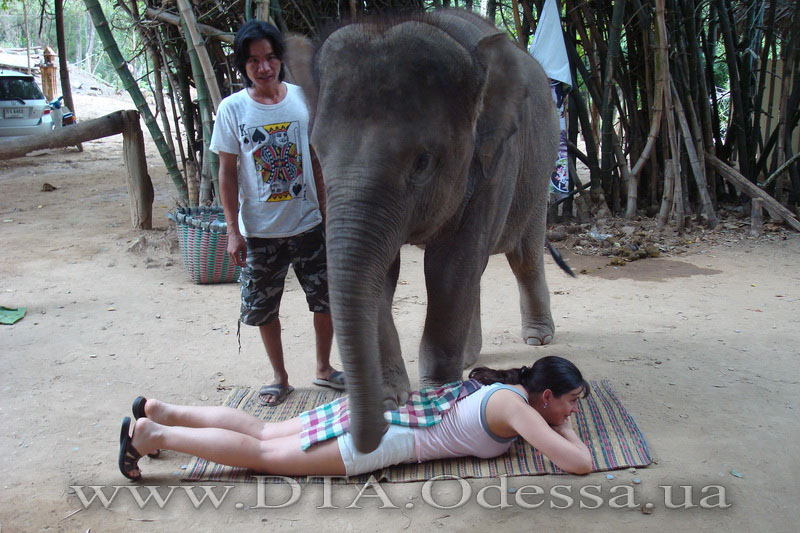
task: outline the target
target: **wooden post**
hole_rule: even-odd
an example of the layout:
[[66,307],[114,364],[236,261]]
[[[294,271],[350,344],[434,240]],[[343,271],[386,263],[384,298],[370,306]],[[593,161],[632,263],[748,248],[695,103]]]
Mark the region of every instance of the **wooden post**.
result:
[[154,198],[154,192],[151,179],[147,172],[147,164],[145,155],[143,135],[139,121],[139,112],[131,110],[123,111],[123,155],[127,172],[127,184],[128,188],[132,223],[135,229],[152,229],[152,206]]
[[762,215],[763,201],[761,198],[753,198],[751,202],[752,206],[751,213],[751,220],[750,237],[757,237],[761,235],[762,231],[762,225],[763,219]]

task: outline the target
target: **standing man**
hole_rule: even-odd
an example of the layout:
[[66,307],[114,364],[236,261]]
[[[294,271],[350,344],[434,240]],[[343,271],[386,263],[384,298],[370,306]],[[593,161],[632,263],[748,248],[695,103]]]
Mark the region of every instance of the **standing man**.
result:
[[274,373],[274,381],[258,391],[261,404],[273,406],[281,404],[292,390],[285,367],[278,313],[288,267],[292,265],[305,294],[313,319],[316,336],[316,377],[312,383],[344,390],[344,374],[331,366],[329,361],[333,334],[328,295],[324,225],[325,192],[321,174],[313,172],[308,133],[309,115],[301,88],[284,82],[283,60],[284,44],[280,32],[272,25],[256,20],[245,23],[237,32],[234,43],[235,63],[244,80],[245,88],[225,98],[220,104],[211,141],[211,149],[220,156],[219,182],[221,198],[228,224],[228,252],[233,262],[243,267],[241,278],[241,322],[258,327]]

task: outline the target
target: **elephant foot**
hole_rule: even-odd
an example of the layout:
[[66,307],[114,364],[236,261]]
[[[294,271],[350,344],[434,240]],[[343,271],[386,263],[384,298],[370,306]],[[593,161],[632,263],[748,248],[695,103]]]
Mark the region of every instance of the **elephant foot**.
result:
[[409,399],[410,383],[406,373],[393,373],[389,376],[384,376],[384,398],[383,405],[385,410],[395,410],[406,403]]
[[531,326],[523,326],[522,331],[522,337],[525,341],[527,345],[536,346],[546,345],[552,342],[554,331],[554,327],[551,322],[549,323],[542,323]]

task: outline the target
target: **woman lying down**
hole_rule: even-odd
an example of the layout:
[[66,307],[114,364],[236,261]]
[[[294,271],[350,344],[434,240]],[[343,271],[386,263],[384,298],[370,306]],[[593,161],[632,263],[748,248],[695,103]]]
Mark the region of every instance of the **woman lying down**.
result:
[[[388,411],[385,416],[392,422],[377,449],[367,454],[357,451],[347,428],[346,398],[342,398],[285,421],[270,423],[237,409],[219,406],[184,406],[138,397],[132,406],[136,424],[130,436],[131,418],[123,418],[120,442],[119,467],[123,475],[132,480],[140,480],[139,459],[145,454],[155,456],[161,448],[198,456],[220,464],[246,468],[265,474],[293,476],[355,475],[371,472],[391,465],[465,456],[491,458],[505,453],[517,437],[521,437],[565,471],[584,475],[592,470],[591,453],[573,430],[570,418],[577,409],[577,400],[590,394],[590,386],[573,363],[561,357],[548,356],[540,359],[530,368],[495,370],[483,367],[474,369],[469,375],[470,380],[412,393],[410,402],[397,411]],[[420,422],[414,428],[407,425],[410,419]]]

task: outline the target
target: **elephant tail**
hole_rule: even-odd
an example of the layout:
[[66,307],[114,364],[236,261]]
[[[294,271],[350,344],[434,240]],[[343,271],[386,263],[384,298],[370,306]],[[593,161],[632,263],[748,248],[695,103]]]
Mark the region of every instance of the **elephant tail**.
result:
[[556,247],[552,245],[549,239],[545,239],[545,244],[547,248],[557,265],[565,272],[573,278],[577,277],[576,275],[565,261]]

